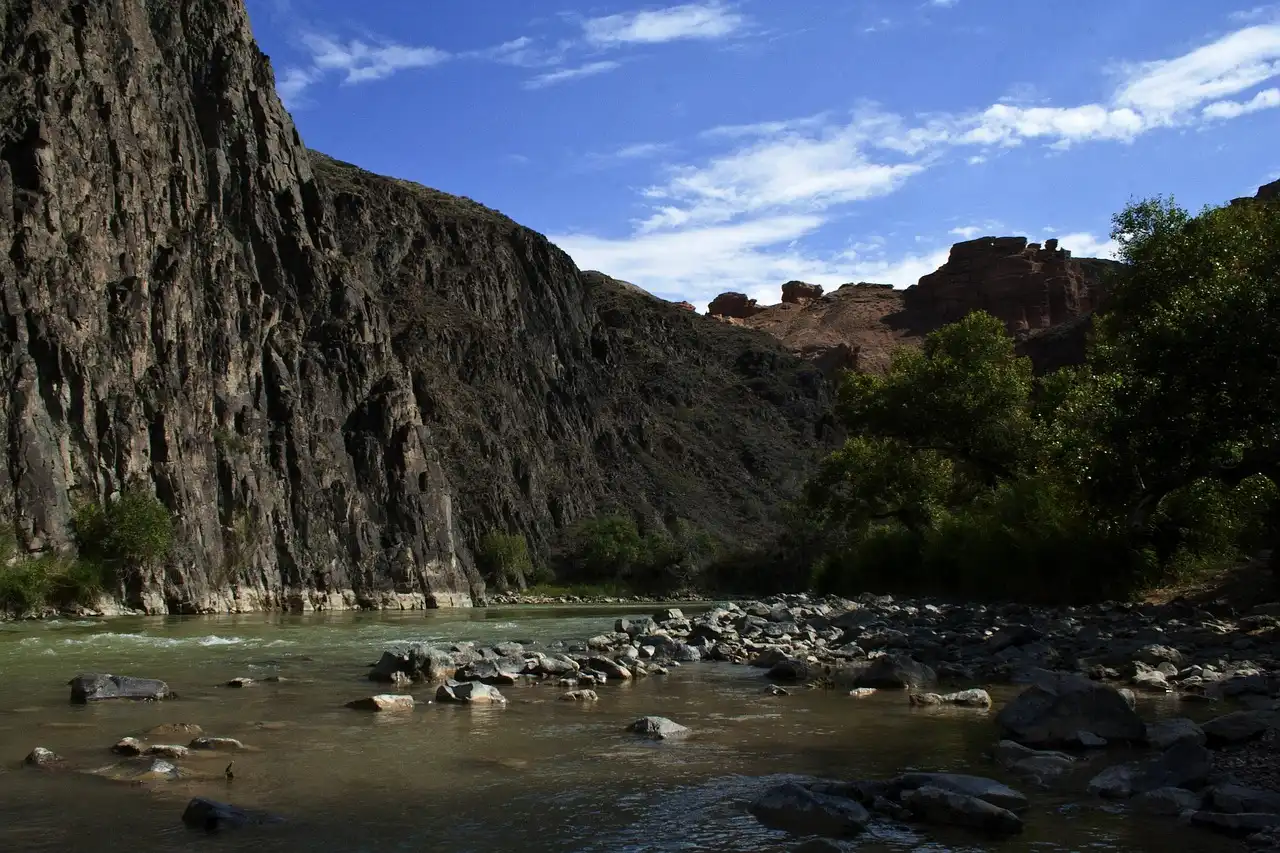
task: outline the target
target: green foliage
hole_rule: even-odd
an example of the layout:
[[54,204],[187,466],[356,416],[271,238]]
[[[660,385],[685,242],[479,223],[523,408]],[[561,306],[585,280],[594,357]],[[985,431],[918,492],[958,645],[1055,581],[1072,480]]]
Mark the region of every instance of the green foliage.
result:
[[123,489],[116,500],[106,504],[86,503],[78,508],[73,522],[81,558],[120,567],[150,564],[165,559],[172,549],[174,528],[172,515],[153,493],[141,486],[131,485]]
[[594,584],[615,583],[636,591],[669,591],[695,588],[702,584],[704,570],[718,552],[718,543],[708,534],[683,519],[676,519],[669,529],[660,527],[642,533],[633,518],[615,514],[585,520],[572,527],[558,557],[562,569],[555,575],[571,582]]
[[18,553],[16,540],[11,534],[0,539],[0,613],[19,615],[38,612],[46,608],[90,603],[105,590],[107,579],[100,566],[94,563],[47,554],[31,557]]
[[525,537],[520,534],[507,534],[492,530],[481,541],[477,555],[480,570],[496,583],[499,589],[523,588],[530,581],[533,574],[533,563]]
[[851,438],[825,462],[804,491],[813,546],[803,557],[817,588],[845,593],[879,589],[966,596],[1071,601],[1118,595],[1231,560],[1261,546],[1280,548],[1280,281],[1280,209],[1255,203],[1208,210],[1195,218],[1163,198],[1132,204],[1115,217],[1113,234],[1125,263],[1105,312],[1098,318],[1087,364],[1036,380],[1000,322],[978,312],[929,336],[922,350],[897,352],[885,377],[851,375],[841,384],[838,413]]

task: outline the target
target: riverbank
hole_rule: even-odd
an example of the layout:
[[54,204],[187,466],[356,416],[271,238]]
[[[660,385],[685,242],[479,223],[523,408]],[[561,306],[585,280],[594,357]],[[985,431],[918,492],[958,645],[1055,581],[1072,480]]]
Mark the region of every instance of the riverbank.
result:
[[[665,770],[634,768],[640,777],[676,785],[683,762],[698,754],[706,784],[730,767],[738,773],[736,811],[721,813],[723,825],[754,839],[755,850],[790,850],[786,814],[797,809],[866,816],[864,830],[900,838],[947,837],[949,823],[987,809],[966,799],[949,812],[916,790],[958,784],[936,776],[925,786],[902,771],[973,774],[1017,791],[1031,804],[990,825],[1019,828],[1019,839],[1049,843],[1066,833],[1054,811],[1065,800],[1099,820],[1115,811],[1145,839],[1179,825],[1147,813],[1177,806],[1187,820],[1240,834],[1242,820],[1266,823],[1277,816],[1239,818],[1240,809],[1268,807],[1275,789],[1261,762],[1274,742],[1277,620],[1267,607],[1229,621],[1187,604],[1049,609],[975,606],[863,596],[855,600],[785,597],[691,608],[480,608],[465,612],[116,620],[7,627],[0,650],[11,693],[31,705],[0,711],[0,737],[12,754],[43,746],[89,774],[135,782],[141,759],[102,759],[123,736],[141,737],[160,724],[199,723],[207,735],[234,738],[253,751],[235,754],[236,782],[227,786],[203,750],[171,762],[179,776],[144,783],[158,793],[212,797],[295,816],[312,806],[280,793],[281,787],[371,786],[372,738],[391,731],[380,773],[410,785],[396,763],[413,731],[438,743],[444,724],[456,742],[440,772],[493,751],[491,770],[514,774],[535,766],[556,784],[581,785],[571,758],[589,743],[604,756],[655,756]],[[180,700],[67,707],[66,678],[87,668],[168,679]],[[1102,716],[1073,712],[1009,721],[1022,691],[1085,689]],[[657,751],[625,728],[638,718],[657,714],[691,731]],[[505,699],[484,707],[440,701],[440,678],[486,684]],[[406,713],[357,714],[346,703],[380,694],[413,697],[416,707]],[[1217,850],[1218,835],[1205,832],[1194,849]],[[756,743],[750,762],[734,758],[745,741]],[[832,762],[845,738],[860,751]],[[877,774],[851,780],[848,767],[864,768]],[[36,712],[39,728],[20,728]],[[176,668],[174,654],[193,659]]]

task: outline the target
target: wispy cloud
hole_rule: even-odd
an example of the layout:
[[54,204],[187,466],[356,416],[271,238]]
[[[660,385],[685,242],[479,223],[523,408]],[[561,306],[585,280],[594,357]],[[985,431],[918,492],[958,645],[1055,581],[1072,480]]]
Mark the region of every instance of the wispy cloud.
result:
[[720,39],[737,32],[745,23],[745,18],[719,1],[686,4],[651,10],[586,19],[582,21],[583,36],[589,43],[604,47],[628,44],[652,44],[691,39]]
[[[661,294],[682,294],[695,301],[726,289],[774,288],[779,280],[802,278],[823,283],[873,277],[876,266],[899,277],[888,283],[909,284],[910,273],[936,260],[931,252],[880,260],[807,250],[805,243],[857,202],[892,193],[927,170],[981,163],[1008,148],[1036,143],[1056,149],[1092,143],[1127,143],[1156,130],[1225,120],[1280,106],[1280,88],[1259,88],[1280,75],[1280,26],[1252,24],[1180,56],[1123,67],[1111,96],[1098,102],[1059,106],[1013,100],[969,111],[920,117],[895,114],[868,103],[845,115],[830,114],[715,128],[701,134],[699,140],[722,150],[680,165],[665,167],[639,197],[648,210],[634,222],[631,234],[613,239],[574,231],[556,238],[582,265],[600,268]],[[1108,243],[1083,233],[1061,238],[1063,245],[1082,255],[1107,255]],[[949,237],[969,236],[968,226]]]
[[326,35],[307,33],[300,36],[300,43],[309,55],[309,64],[284,67],[277,79],[277,91],[286,105],[296,106],[308,88],[330,74],[340,75],[343,84],[355,84],[384,79],[402,71],[436,66],[452,58],[451,53],[429,46],[412,46],[390,41],[373,42],[357,39],[343,41]]
[[527,89],[538,89],[581,78],[599,75],[613,71],[621,67],[621,62],[605,60],[592,62],[580,66],[561,69],[537,75],[526,80],[522,85]]

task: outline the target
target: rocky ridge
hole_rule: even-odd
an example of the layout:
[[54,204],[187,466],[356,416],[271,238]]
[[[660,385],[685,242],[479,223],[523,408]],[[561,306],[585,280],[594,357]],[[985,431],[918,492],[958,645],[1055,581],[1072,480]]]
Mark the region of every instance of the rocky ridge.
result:
[[564,526],[606,509],[624,508],[656,523],[681,516],[727,539],[746,539],[769,528],[771,508],[790,494],[821,451],[827,389],[820,375],[765,335],[724,327],[601,275],[584,274],[541,236],[474,202],[371,174],[307,150],[275,93],[272,67],[255,45],[242,2],[90,3],[0,3],[0,70],[6,81],[0,106],[0,298],[7,321],[0,349],[0,422],[6,423],[5,464],[0,469],[0,515],[29,554],[66,551],[73,542],[72,518],[79,502],[109,500],[131,482],[155,493],[176,519],[178,548],[168,561],[129,573],[116,593],[124,606],[147,613],[467,605],[484,594],[471,549],[491,529],[522,533],[540,554]]
[[[902,345],[918,345],[923,335],[979,309],[999,317],[1016,336],[1027,339],[1076,324],[1105,300],[1107,272],[1113,262],[1074,257],[1051,239],[1043,245],[1029,242],[1025,237],[984,237],[955,244],[945,265],[905,290],[869,283],[846,284],[827,294],[820,286],[791,281],[783,286],[782,303],[764,307],[740,293],[723,293],[708,305],[708,314],[730,323],[767,332],[830,375],[841,369],[881,372],[887,369],[892,349]],[[1023,348],[1041,370],[1068,364],[1076,354],[1050,337]],[[1079,358],[1083,358],[1083,338],[1080,334]]]

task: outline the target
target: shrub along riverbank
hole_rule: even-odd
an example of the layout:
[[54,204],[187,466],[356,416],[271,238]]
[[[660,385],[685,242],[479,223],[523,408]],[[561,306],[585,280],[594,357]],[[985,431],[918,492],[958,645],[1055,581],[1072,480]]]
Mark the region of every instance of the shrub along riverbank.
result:
[[898,350],[886,376],[844,375],[836,415],[849,436],[844,446],[826,460],[782,525],[786,532],[768,545],[736,552],[686,529],[640,531],[630,518],[610,517],[585,522],[572,530],[544,576],[644,591],[690,586],[720,593],[766,593],[807,589],[848,595],[867,590],[984,599],[1071,602],[1121,597],[1231,564],[1261,549],[1274,549],[1280,536],[1280,280],[1280,207],[1251,202],[1206,210],[1196,217],[1163,198],[1132,204],[1113,219],[1122,265],[1110,283],[1112,295],[1095,319],[1085,364],[1036,378],[1000,321],[978,312],[929,336],[922,348]]

